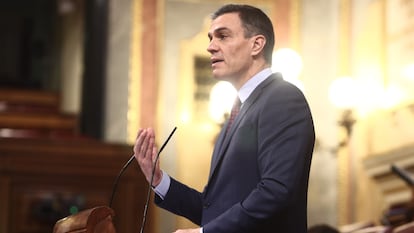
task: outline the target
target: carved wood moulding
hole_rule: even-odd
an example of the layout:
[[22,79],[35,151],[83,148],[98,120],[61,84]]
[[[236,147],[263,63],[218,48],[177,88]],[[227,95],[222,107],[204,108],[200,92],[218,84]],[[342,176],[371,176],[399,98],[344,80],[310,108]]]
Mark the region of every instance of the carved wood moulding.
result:
[[392,171],[391,166],[394,164],[408,172],[413,178],[414,170],[414,144],[410,144],[405,146],[382,153],[368,156],[363,162],[367,173],[379,186],[384,196],[385,202],[389,205],[408,202],[413,199],[411,191],[414,187],[410,187],[405,181]]

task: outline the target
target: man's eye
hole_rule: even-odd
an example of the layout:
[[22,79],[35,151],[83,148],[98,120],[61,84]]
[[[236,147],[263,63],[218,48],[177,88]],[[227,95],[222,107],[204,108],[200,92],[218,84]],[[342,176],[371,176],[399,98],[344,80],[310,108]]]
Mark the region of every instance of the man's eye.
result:
[[225,35],[220,35],[217,37],[221,40],[223,40],[228,37]]

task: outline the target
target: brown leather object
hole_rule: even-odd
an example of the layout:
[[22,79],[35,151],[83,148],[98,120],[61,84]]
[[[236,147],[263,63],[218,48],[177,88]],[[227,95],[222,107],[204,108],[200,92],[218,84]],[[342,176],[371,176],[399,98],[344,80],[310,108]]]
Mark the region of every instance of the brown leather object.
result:
[[53,233],[116,233],[116,231],[112,220],[114,216],[114,211],[110,208],[105,206],[101,206],[82,211],[78,213],[64,218],[57,221],[54,227]]

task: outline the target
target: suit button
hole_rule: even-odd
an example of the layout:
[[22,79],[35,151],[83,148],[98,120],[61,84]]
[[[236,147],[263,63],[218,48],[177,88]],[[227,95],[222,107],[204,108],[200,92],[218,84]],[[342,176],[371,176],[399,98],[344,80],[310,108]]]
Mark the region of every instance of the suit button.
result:
[[204,203],[203,208],[205,209],[207,208],[212,204],[208,203]]

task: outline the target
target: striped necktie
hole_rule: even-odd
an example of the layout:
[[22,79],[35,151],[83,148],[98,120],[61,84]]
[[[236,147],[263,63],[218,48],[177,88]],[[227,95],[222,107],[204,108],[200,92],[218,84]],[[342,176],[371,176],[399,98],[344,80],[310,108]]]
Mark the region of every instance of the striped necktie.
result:
[[233,124],[234,120],[239,112],[240,111],[241,103],[240,99],[237,97],[234,104],[233,105],[229,119],[226,130],[226,135],[229,129],[230,129],[232,124]]

